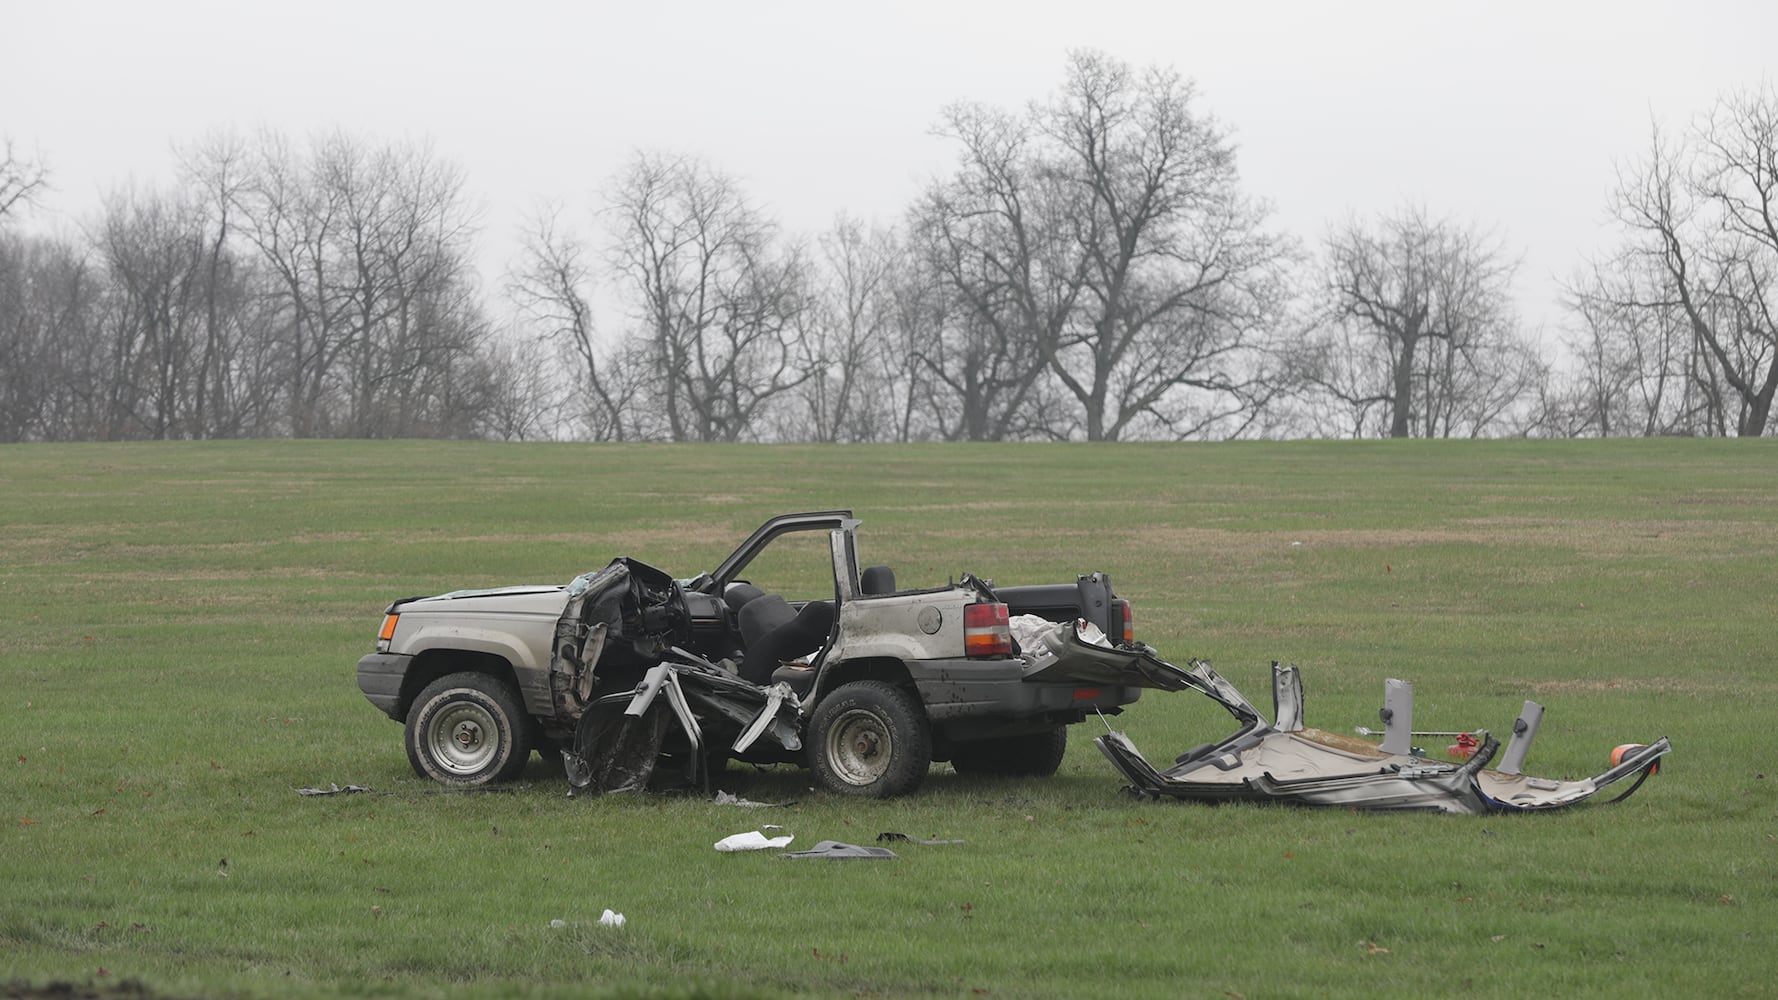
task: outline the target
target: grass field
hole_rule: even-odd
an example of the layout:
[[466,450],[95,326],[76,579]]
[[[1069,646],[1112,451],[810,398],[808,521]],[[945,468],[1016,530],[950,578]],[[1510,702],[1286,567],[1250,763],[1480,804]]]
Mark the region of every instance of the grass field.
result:
[[[156,997],[754,995],[1077,997],[1772,996],[1778,979],[1778,676],[1771,667],[1778,574],[1778,441],[1577,442],[812,448],[290,442],[0,447],[0,994],[71,983],[106,996],[139,986]],[[791,807],[745,811],[685,797],[567,798],[560,768],[535,759],[521,784],[496,793],[445,794],[410,774],[397,727],[362,699],[352,674],[391,598],[480,585],[560,581],[626,553],[685,576],[709,567],[769,513],[833,506],[860,512],[864,561],[892,563],[904,587],[972,571],[1006,584],[1062,581],[1102,568],[1136,607],[1138,634],[1175,661],[1204,656],[1266,708],[1271,659],[1303,668],[1308,724],[1338,731],[1375,722],[1386,676],[1414,680],[1421,727],[1506,729],[1527,697],[1548,710],[1528,771],[1561,778],[1597,773],[1613,744],[1670,735],[1676,752],[1634,799],[1544,815],[1466,818],[1133,802],[1079,726],[1059,776],[1046,780],[963,779],[939,765],[916,798],[865,803],[814,792],[804,771],[733,772],[729,790]],[[967,841],[959,846],[903,845],[893,863],[811,863],[713,852],[716,839],[777,822],[803,847],[825,838],[869,843],[880,830]],[[1151,694],[1114,722],[1156,761],[1227,733],[1228,717],[1201,697]],[[368,785],[378,794],[309,798],[294,790],[328,783]],[[624,929],[596,926],[605,907],[627,915]]]

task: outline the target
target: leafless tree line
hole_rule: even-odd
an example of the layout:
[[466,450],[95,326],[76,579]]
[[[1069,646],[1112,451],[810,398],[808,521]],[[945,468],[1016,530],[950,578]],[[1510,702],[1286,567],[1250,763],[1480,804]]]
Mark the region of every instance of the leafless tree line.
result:
[[1582,270],[1567,286],[1578,327],[1574,348],[1584,364],[1568,403],[1569,422],[1561,432],[1761,436],[1770,432],[1774,395],[1778,387],[1778,99],[1769,82],[1762,89],[1729,95],[1676,139],[1656,128],[1643,159],[1619,173],[1611,210],[1625,237],[1620,250]]
[[499,289],[482,290],[469,266],[479,237],[460,171],[419,146],[374,144],[336,133],[298,145],[279,135],[211,139],[181,151],[181,181],[171,191],[120,191],[77,237],[25,236],[8,224],[43,190],[44,170],[7,147],[0,169],[0,440],[272,436],[437,436],[697,441],[1125,440],[1247,436],[1758,435],[1767,432],[1778,372],[1772,282],[1778,271],[1778,102],[1771,89],[1730,96],[1676,138],[1658,131],[1646,156],[1621,170],[1612,204],[1622,243],[1567,281],[1566,357],[1553,356],[1513,309],[1517,260],[1495,232],[1414,206],[1333,226],[1309,249],[1270,227],[1266,205],[1241,190],[1231,138],[1175,71],[1076,52],[1055,92],[1019,111],[957,103],[936,124],[957,157],[891,225],[844,217],[813,238],[785,232],[732,178],[698,157],[641,151],[607,184],[583,233],[559,206],[537,212]]
[[221,137],[182,151],[182,182],[169,191],[127,189],[109,196],[100,216],[75,237],[32,237],[0,229],[0,441],[293,436],[481,436],[501,431],[495,412],[502,366],[468,263],[475,233],[459,173],[420,147],[368,145],[336,133],[299,148],[269,133],[250,141]]

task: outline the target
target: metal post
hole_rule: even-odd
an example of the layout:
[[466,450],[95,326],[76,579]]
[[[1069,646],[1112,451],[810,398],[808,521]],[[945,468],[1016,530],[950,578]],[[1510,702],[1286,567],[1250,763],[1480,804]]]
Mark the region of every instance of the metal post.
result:
[[1379,714],[1385,728],[1385,737],[1380,748],[1385,754],[1412,755],[1412,741],[1413,687],[1411,682],[1391,678],[1385,680],[1385,694],[1384,705]]
[[1527,700],[1523,705],[1520,715],[1513,725],[1513,733],[1504,752],[1501,765],[1498,769],[1501,773],[1517,775],[1521,773],[1523,762],[1537,733],[1543,713],[1543,707],[1535,702]]
[[1293,732],[1303,729],[1303,692],[1300,674],[1296,666],[1280,666],[1275,660],[1272,665],[1274,694],[1275,728],[1282,732]]

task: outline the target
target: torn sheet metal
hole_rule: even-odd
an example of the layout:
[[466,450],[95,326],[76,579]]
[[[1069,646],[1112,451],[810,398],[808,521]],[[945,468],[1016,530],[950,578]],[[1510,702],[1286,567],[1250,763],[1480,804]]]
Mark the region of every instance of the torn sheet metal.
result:
[[1188,672],[1159,658],[1155,650],[1139,642],[1118,646],[1111,645],[1098,628],[1083,620],[1052,625],[1020,641],[1026,662],[1021,675],[1027,681],[1134,687],[1178,691],[1195,685]]
[[799,701],[788,685],[757,686],[683,651],[672,650],[688,662],[666,662],[649,669],[634,689],[596,699],[581,716],[572,748],[563,751],[566,772],[573,789],[598,793],[700,786],[708,793],[712,766],[733,753],[741,753],[762,739],[791,752],[801,748],[798,726]]
[[838,860],[856,859],[865,860],[881,860],[894,859],[898,857],[894,852],[886,848],[863,846],[828,840],[824,840],[816,844],[814,848],[805,851],[784,853],[779,857],[789,859],[815,859]]
[[[1152,766],[1124,733],[1110,732],[1094,741],[1139,795],[1214,802],[1239,801],[1281,802],[1372,810],[1416,810],[1463,814],[1548,810],[1578,803],[1623,780],[1636,779],[1619,799],[1633,792],[1672,748],[1666,737],[1625,753],[1618,764],[1592,778],[1564,781],[1487,769],[1501,744],[1484,730],[1475,733],[1480,745],[1466,761],[1456,763],[1428,758],[1413,752],[1393,752],[1387,735],[1383,745],[1303,726],[1301,681],[1294,668],[1274,666],[1274,689],[1280,718],[1292,729],[1272,725],[1207,663],[1196,662],[1184,673],[1193,688],[1221,703],[1239,721],[1239,730],[1222,741],[1189,749],[1163,771]],[[1395,681],[1388,693],[1385,721],[1406,735],[1411,719],[1411,686]],[[1515,725],[1515,748],[1521,761],[1543,709],[1530,702]]]

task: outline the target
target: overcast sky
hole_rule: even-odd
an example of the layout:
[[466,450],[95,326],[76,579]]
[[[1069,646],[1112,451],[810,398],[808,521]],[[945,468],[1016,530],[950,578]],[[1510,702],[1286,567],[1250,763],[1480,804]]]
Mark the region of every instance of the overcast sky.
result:
[[1200,105],[1234,130],[1245,189],[1272,202],[1277,226],[1314,243],[1332,221],[1390,211],[1408,202],[1490,228],[1524,258],[1519,283],[1527,320],[1555,323],[1554,281],[1608,242],[1601,225],[1615,166],[1640,156],[1654,119],[1678,128],[1727,92],[1769,80],[1778,24],[1775,0],[1494,3],[1409,2],[1225,3],[1002,0],[849,4],[771,2],[606,3],[330,2],[0,0],[0,135],[50,166],[55,187],[29,221],[37,228],[68,226],[92,214],[108,189],[169,179],[172,146],[220,128],[272,127],[299,137],[336,126],[371,139],[423,139],[466,170],[471,196],[482,205],[487,261],[505,263],[520,219],[540,198],[562,201],[584,221],[600,187],[636,148],[697,154],[732,176],[791,230],[818,231],[840,212],[890,222],[955,151],[929,133],[946,103],[965,99],[1016,108],[1058,87],[1069,49],[1095,48],[1135,65],[1168,64],[1198,83]]

